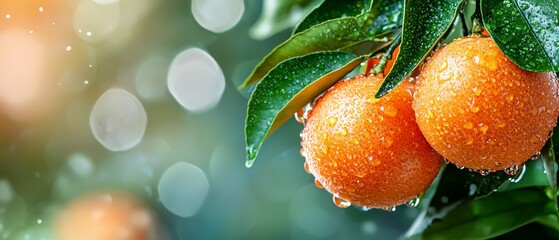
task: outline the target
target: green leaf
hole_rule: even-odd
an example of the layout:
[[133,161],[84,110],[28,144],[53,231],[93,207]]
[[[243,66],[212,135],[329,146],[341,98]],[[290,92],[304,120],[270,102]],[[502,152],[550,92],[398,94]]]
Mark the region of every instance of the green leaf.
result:
[[477,199],[471,199],[461,202],[456,205],[451,207],[446,214],[440,219],[433,222],[426,230],[419,234],[411,237],[413,239],[455,239],[459,236],[462,239],[485,239],[497,236],[515,229],[519,227],[535,221],[555,212],[553,204],[542,190],[530,188],[525,188],[507,192],[496,193],[487,198]]
[[348,17],[327,21],[294,35],[286,41],[275,48],[257,65],[251,74],[239,88],[243,88],[248,85],[259,81],[272,69],[281,62],[291,58],[304,55],[315,52],[333,50],[337,50],[351,45],[367,37],[366,32],[361,29],[365,18]]
[[501,50],[514,62],[519,66],[524,69],[537,72],[542,72],[559,71],[559,1],[553,0],[483,0],[481,3],[482,15],[485,26]]
[[252,165],[265,139],[281,125],[287,121],[294,113],[312,100],[361,63],[362,59],[351,53],[337,52],[319,52],[291,59],[281,63],[267,74],[257,86],[249,100],[245,127],[247,151],[247,166]]
[[[327,0],[322,2],[322,4],[317,7],[298,25],[294,31],[294,34],[298,33],[327,20],[339,18],[343,17],[347,17],[356,16],[364,13],[369,11],[371,7],[372,0]],[[381,1],[375,1],[377,3]]]
[[[239,88],[243,88],[259,81],[272,69],[281,62],[291,58],[321,51],[350,51],[353,46],[369,41],[375,42],[377,37],[388,33],[401,26],[402,17],[401,19],[402,6],[401,1],[390,0],[388,1],[381,1],[377,9],[382,9],[377,17],[366,14],[355,17],[347,17],[330,20],[323,22],[296,34],[275,48],[258,64],[250,75]],[[385,41],[376,43],[376,45],[384,45]]]
[[549,183],[549,187],[551,192],[551,196],[555,204],[557,211],[557,167],[555,154],[554,149],[554,143],[553,138],[550,138],[544,146],[542,150],[541,157],[547,178]]
[[259,40],[265,39],[279,32],[294,26],[308,13],[318,5],[321,1],[313,0],[265,0],[263,3],[263,10],[261,15],[257,21],[249,30],[250,37]]
[[429,202],[421,204],[422,212],[407,232],[406,236],[411,236],[421,232],[431,223],[432,219],[446,214],[452,206],[456,206],[459,202],[469,198],[480,198],[487,197],[501,187],[504,183],[508,182],[511,177],[502,171],[491,173],[486,176],[482,176],[481,174],[464,169],[458,169],[454,164],[447,164],[441,175],[437,177],[438,184],[435,194],[425,199],[420,200]]
[[386,77],[383,83],[376,94],[377,99],[386,94],[396,87],[400,82],[410,75],[413,71],[426,57],[452,24],[457,15],[463,0],[405,0],[404,9],[402,33],[402,41],[399,53],[391,71]]
[[499,191],[509,191],[521,188],[532,187],[536,186],[539,187],[543,187],[550,186],[546,176],[544,172],[543,161],[539,161],[542,159],[538,159],[536,160],[531,160],[525,163],[524,170],[521,171],[519,176],[513,177],[514,181],[510,181],[506,183],[501,187],[500,186]]

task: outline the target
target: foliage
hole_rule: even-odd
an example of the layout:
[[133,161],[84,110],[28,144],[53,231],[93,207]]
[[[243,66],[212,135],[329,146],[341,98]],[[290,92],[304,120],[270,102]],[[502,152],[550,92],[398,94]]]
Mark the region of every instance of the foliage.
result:
[[[469,19],[465,16],[473,13],[471,27],[476,35],[481,33],[478,23],[484,25],[501,50],[521,68],[536,72],[559,72],[559,3],[555,1],[531,0],[479,0],[475,1],[455,0],[450,1],[434,0],[393,0],[379,1],[361,0],[343,1],[332,0],[322,2],[307,15],[294,29],[292,36],[272,50],[256,67],[240,87],[258,84],[249,102],[246,126],[247,150],[247,165],[251,165],[266,138],[291,116],[360,64],[366,64],[366,58],[388,49],[383,58],[389,58],[395,45],[400,43],[400,52],[376,97],[381,97],[389,92],[421,65],[434,49],[456,37],[449,33],[459,28],[467,28]],[[543,225],[556,236],[559,231],[557,217],[557,151],[559,134],[554,134],[535,161],[529,161],[513,177],[501,171],[484,176],[448,165],[422,198],[421,213],[404,238],[417,239],[445,239],[460,236],[465,238],[480,239],[493,237],[510,232],[523,226]],[[294,3],[300,1],[284,1]]]

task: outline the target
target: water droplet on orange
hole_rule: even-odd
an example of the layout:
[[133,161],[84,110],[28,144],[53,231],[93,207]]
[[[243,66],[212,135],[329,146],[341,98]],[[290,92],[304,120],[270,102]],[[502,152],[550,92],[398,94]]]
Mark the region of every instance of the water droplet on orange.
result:
[[479,107],[475,106],[472,106],[474,107],[470,107],[472,108],[470,109],[472,113],[477,113],[479,111]]
[[482,133],[485,134],[489,128],[489,126],[485,125],[481,125],[480,128],[479,128]]
[[336,117],[333,117],[329,118],[328,122],[331,127],[332,127],[337,123],[338,119]]
[[315,178],[314,182],[316,187],[320,189],[323,189],[324,187],[317,178],[316,180]]
[[393,139],[390,137],[386,136],[381,139],[382,141],[382,143],[383,147],[388,148],[391,146],[392,146],[393,142]]
[[397,115],[398,111],[394,105],[390,104],[386,104],[380,107],[381,112],[387,116],[391,117],[395,117]]
[[506,101],[509,102],[511,102],[514,98],[513,94],[508,94],[506,97]]
[[309,174],[311,174],[311,171],[310,171],[308,163],[305,161],[304,166],[305,171]]
[[336,206],[340,208],[347,208],[351,206],[351,203],[342,199],[339,198],[335,196],[333,196],[333,201]]
[[429,118],[434,119],[435,116],[434,116],[433,112],[429,110],[428,112]]
[[447,61],[442,61],[439,68],[439,72],[441,72],[447,69],[448,65]]

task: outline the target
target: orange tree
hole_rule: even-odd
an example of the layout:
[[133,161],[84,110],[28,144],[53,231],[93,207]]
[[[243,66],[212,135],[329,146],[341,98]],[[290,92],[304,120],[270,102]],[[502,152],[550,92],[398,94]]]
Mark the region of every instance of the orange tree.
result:
[[[312,117],[313,106],[325,92],[342,79],[354,78],[358,75],[386,75],[380,87],[373,89],[375,97],[381,99],[404,81],[411,81],[418,89],[414,96],[415,114],[423,134],[436,151],[448,160],[428,189],[419,197],[421,213],[403,237],[413,239],[484,239],[505,235],[504,238],[519,237],[524,233],[537,230],[540,238],[559,238],[559,228],[557,194],[557,159],[554,154],[558,150],[559,134],[553,134],[557,116],[557,76],[559,72],[559,2],[543,0],[339,0],[315,1],[291,0],[275,4],[276,8],[266,8],[273,20],[280,21],[282,13],[294,8],[311,10],[294,28],[292,35],[263,58],[240,87],[256,86],[248,103],[245,127],[246,138],[247,166],[252,166],[264,141],[294,114],[304,124]],[[450,57],[445,58],[445,45],[465,36],[491,39],[488,44],[455,50]],[[459,108],[460,100],[480,97],[485,89],[490,96],[483,99],[484,106],[463,105],[469,109]],[[445,71],[470,60],[486,68],[478,71],[470,62],[467,68],[456,68],[451,76],[444,75]],[[477,157],[497,160],[467,167],[453,164],[455,159],[465,162],[482,162]],[[476,123],[462,117],[474,116],[480,110],[486,115],[475,116]],[[499,159],[506,159],[514,165],[500,167]],[[441,80],[452,80],[452,88],[445,88]],[[511,101],[510,93],[522,98],[520,102]],[[444,118],[440,119],[429,110],[436,109]],[[435,51],[441,60],[428,60]],[[398,158],[413,165],[415,160]],[[445,130],[461,129],[446,135]],[[494,125],[488,126],[480,122],[486,120]],[[398,139],[398,144],[406,144],[405,140]],[[394,174],[382,171],[374,174]],[[496,135],[491,127],[499,128]],[[429,119],[438,120],[432,124]]]

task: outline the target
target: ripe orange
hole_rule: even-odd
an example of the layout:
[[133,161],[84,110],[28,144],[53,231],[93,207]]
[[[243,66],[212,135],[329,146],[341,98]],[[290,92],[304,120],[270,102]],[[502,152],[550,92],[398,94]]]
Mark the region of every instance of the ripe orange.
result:
[[75,200],[65,207],[58,217],[54,228],[56,239],[64,240],[81,239],[86,240],[109,239],[136,240],[153,239],[156,232],[154,216],[139,200],[127,194],[118,192],[111,192],[109,193],[100,193],[88,194]]
[[417,81],[417,89],[414,101],[417,122],[424,136],[434,149],[454,164],[484,173],[500,170],[514,170],[542,148],[554,126],[559,113],[559,102],[557,80],[553,73],[533,73],[519,68],[502,53],[490,37],[468,37],[454,41],[435,53],[422,69]]
[[414,85],[406,80],[393,91],[380,99],[373,97],[384,78],[375,75],[367,76],[360,75],[352,79],[339,81],[319,99],[309,114],[308,119],[302,133],[302,153],[306,158],[306,167],[316,178],[318,184],[333,194],[338,206],[353,204],[368,208],[381,208],[388,209],[406,202],[423,193],[436,176],[442,163],[442,157],[431,148],[422,135],[415,121],[415,117],[411,106]]

